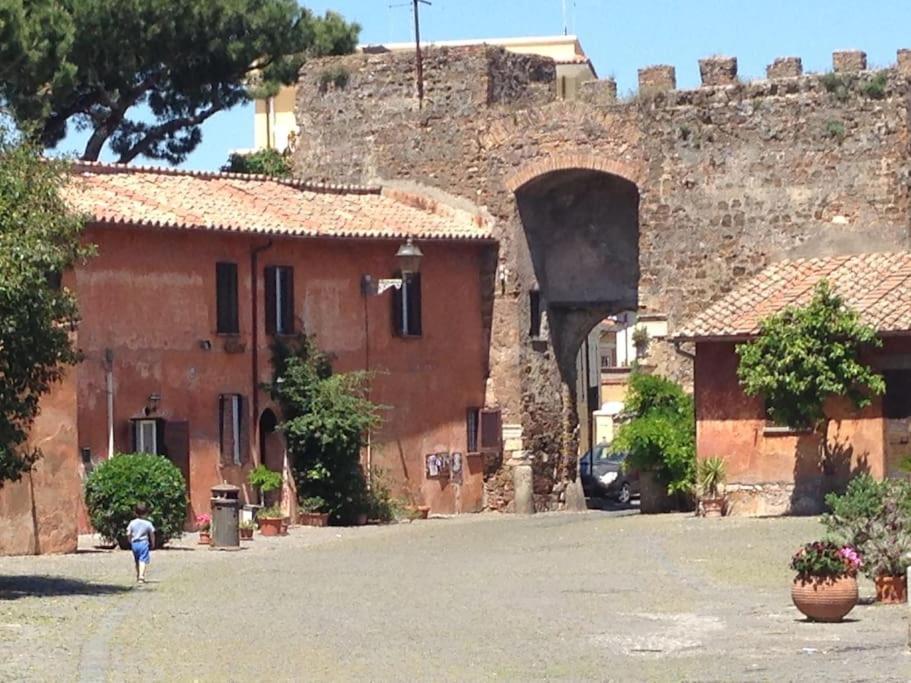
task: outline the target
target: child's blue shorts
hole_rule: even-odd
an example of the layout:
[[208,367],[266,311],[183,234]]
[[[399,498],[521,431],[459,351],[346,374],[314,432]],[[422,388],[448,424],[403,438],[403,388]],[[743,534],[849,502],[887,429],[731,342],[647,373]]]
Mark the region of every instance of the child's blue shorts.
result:
[[150,548],[148,539],[141,539],[139,540],[132,541],[132,550],[135,560],[143,564],[150,564]]

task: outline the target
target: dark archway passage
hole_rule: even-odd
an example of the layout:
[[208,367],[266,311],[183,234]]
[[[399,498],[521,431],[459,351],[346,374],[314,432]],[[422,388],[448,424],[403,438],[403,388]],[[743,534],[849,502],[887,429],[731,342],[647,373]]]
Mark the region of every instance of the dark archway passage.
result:
[[[609,315],[637,309],[639,276],[639,190],[634,183],[617,175],[585,169],[570,169],[550,172],[534,178],[517,189],[515,194],[530,267],[534,294],[547,318],[541,333],[552,349],[552,357],[539,343],[528,366],[539,368],[531,373],[523,393],[540,392],[542,376],[549,376],[550,394],[559,396],[559,419],[537,420],[542,410],[526,411],[525,431],[531,438],[536,495],[551,487],[569,507],[581,502],[581,491],[572,492],[572,483],[577,483],[576,458],[580,436],[580,416],[591,410],[592,392],[587,390],[587,382],[580,382],[578,357],[582,346],[593,327]],[[550,425],[544,434],[538,423]],[[527,404],[542,399],[532,396]]]

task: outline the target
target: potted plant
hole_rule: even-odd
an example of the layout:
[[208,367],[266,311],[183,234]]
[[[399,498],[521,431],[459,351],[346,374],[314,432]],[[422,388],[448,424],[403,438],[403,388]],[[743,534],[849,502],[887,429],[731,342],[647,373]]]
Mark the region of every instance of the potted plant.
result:
[[282,535],[285,522],[283,513],[278,505],[275,505],[263,508],[258,512],[256,518],[259,525],[260,533],[264,536],[277,536]]
[[852,480],[843,495],[830,494],[825,498],[832,512],[822,518],[833,537],[859,548],[864,558],[863,572],[876,583],[876,601],[891,604],[907,602],[907,582],[908,554],[911,550],[911,481],[888,479],[880,482],[868,475],[861,475]]
[[797,572],[791,588],[792,599],[797,609],[811,621],[838,622],[854,608],[858,598],[856,574],[862,563],[862,558],[854,547],[827,541],[816,541],[805,545],[793,556],[790,567]]
[[327,502],[321,497],[317,496],[303,497],[299,502],[299,523],[306,526],[310,526],[323,527],[328,526],[329,517],[329,513],[324,511]]
[[260,503],[265,505],[265,494],[280,488],[283,482],[282,475],[278,472],[273,471],[261,464],[255,467],[248,475],[248,480],[251,486],[258,489],[260,493]]
[[697,490],[699,495],[703,513],[705,517],[722,517],[724,510],[725,499],[720,489],[724,484],[726,476],[724,459],[718,457],[709,457],[697,463]]
[[201,514],[196,517],[197,528],[199,533],[198,545],[211,545],[211,516],[208,514]]
[[253,540],[254,524],[252,521],[243,521],[239,523],[240,540]]

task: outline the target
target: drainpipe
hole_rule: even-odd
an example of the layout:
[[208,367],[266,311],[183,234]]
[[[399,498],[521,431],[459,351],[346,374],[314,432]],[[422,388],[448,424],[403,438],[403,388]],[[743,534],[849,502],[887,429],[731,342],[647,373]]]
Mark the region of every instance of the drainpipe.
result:
[[113,357],[113,351],[110,349],[105,349],[104,355],[105,363],[106,385],[107,417],[107,434],[108,438],[107,451],[108,460],[114,456],[114,417],[113,413],[114,409]]
[[251,384],[252,425],[249,431],[252,437],[251,451],[255,453],[254,465],[261,464],[262,456],[256,447],[258,443],[259,389],[258,366],[259,361],[258,344],[258,271],[258,255],[272,247],[274,241],[270,238],[266,244],[252,249],[250,253],[251,259],[251,311],[252,323]]

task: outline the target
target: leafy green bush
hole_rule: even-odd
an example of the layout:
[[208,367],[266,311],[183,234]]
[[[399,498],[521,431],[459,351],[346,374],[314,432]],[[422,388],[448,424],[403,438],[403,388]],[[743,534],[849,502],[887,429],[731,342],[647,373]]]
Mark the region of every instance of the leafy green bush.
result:
[[859,548],[863,557],[863,570],[871,578],[878,576],[898,576],[903,574],[908,565],[905,555],[911,551],[911,482],[891,479],[879,482],[868,475],[861,475],[851,480],[844,495],[830,494],[825,499],[832,512],[823,516],[822,521],[832,538]]
[[769,417],[777,424],[790,427],[824,430],[827,420],[824,410],[826,400],[835,396],[847,396],[859,409],[870,404],[871,396],[885,392],[884,379],[860,360],[861,349],[881,345],[874,329],[861,323],[856,313],[845,306],[842,299],[832,291],[825,280],[817,285],[811,302],[801,307],[790,307],[762,321],[759,337],[736,348],[739,355],[738,379],[749,396],[761,395],[765,400]]
[[268,493],[281,487],[283,482],[281,473],[276,472],[269,469],[264,465],[260,464],[248,473],[248,480],[251,486],[258,488],[264,493]]
[[653,472],[657,479],[667,487],[669,493],[683,493],[691,491],[695,482],[695,432],[694,409],[692,398],[685,393],[681,386],[663,377],[635,372],[631,376],[624,409],[633,418],[620,426],[611,447],[613,452],[627,453],[629,466],[640,470]]
[[290,153],[268,148],[251,153],[231,153],[227,163],[222,167],[222,171],[234,173],[261,175],[283,178],[291,177],[293,168]]
[[864,95],[869,98],[879,100],[884,99],[886,95],[887,77],[885,72],[879,72],[870,80],[863,85],[861,89]]
[[118,454],[98,466],[87,478],[85,484],[85,500],[92,525],[104,538],[124,544],[127,524],[134,518],[134,507],[141,502],[149,507],[148,518],[156,528],[156,537],[162,542],[181,536],[187,513],[186,483],[179,469],[163,456],[146,454]]
[[366,397],[367,377],[364,373],[333,373],[329,358],[318,349],[312,339],[302,336],[293,344],[280,344],[275,347],[273,360],[276,380],[272,386],[273,395],[280,402],[285,420],[282,424],[299,496],[303,498],[318,496],[326,502],[324,511],[330,513],[333,522],[353,522],[359,514],[369,513],[370,507],[366,478],[360,464],[360,454],[367,432],[378,424],[377,407]]

